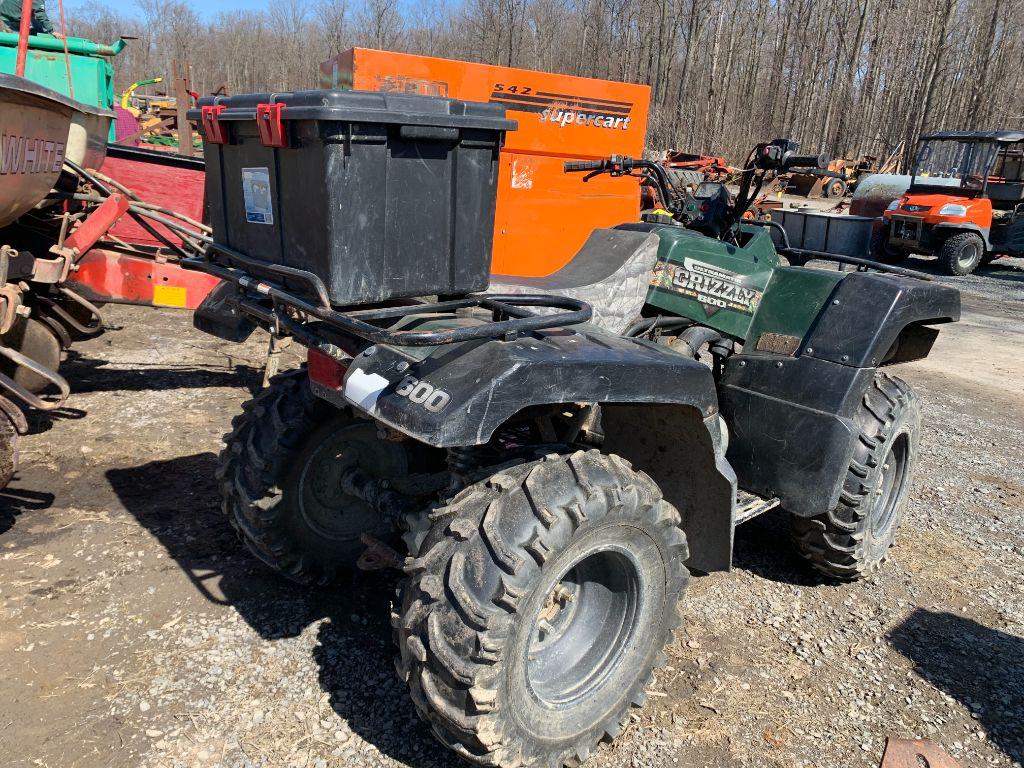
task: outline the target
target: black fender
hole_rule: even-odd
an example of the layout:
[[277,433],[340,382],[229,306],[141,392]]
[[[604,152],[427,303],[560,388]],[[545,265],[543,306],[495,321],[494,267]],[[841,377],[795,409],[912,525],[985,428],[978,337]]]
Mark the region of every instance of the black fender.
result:
[[377,345],[356,356],[350,364],[342,387],[334,391],[312,381],[314,392],[334,403],[351,405],[384,424],[435,447],[459,447],[486,443],[498,427],[522,410],[531,406],[580,402],[602,404],[605,450],[622,456],[656,480],[667,499],[680,510],[692,554],[688,566],[703,571],[725,570],[731,566],[736,478],[725,456],[726,435],[722,427],[714,381],[707,366],[655,343],[612,336],[588,326],[535,333],[512,341],[488,340],[440,346],[423,355],[406,348]]
[[850,273],[838,284],[795,355],[743,354],[731,356],[721,377],[719,393],[722,412],[731,432],[728,456],[741,488],[766,497],[777,496],[789,512],[812,517],[836,506],[857,437],[854,416],[879,366],[926,357],[938,332],[933,325],[959,320],[961,299],[957,290],[915,279],[867,272]]
[[[960,293],[955,289],[917,279],[871,272],[852,272],[838,284],[804,340],[800,354],[841,365],[860,368],[877,366],[895,361],[893,351],[901,337],[911,329],[957,321],[960,316]],[[932,343],[917,348],[917,358],[899,358],[900,362],[926,357]],[[935,333],[927,334],[934,341]]]
[[[426,355],[409,348],[381,345],[371,346],[352,360],[345,375],[343,394],[347,402],[381,422],[434,447],[457,447],[485,444],[499,426],[520,411],[531,406],[566,403],[667,403],[694,407],[704,418],[718,414],[717,394],[710,370],[695,360],[653,343],[608,335],[590,327],[536,332],[512,341],[486,340],[433,347]],[[318,393],[331,399],[330,392]]]
[[737,476],[739,487],[767,498],[778,497],[786,510],[801,516],[814,516],[835,507],[852,454],[857,433],[852,417],[874,374],[875,368],[858,368],[804,356],[734,355],[727,363],[720,384],[721,408],[730,433],[727,457]]

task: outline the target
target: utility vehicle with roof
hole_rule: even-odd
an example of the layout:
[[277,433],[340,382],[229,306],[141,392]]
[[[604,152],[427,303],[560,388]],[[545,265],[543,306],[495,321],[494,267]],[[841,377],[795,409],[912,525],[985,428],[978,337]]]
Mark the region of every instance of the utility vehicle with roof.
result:
[[890,204],[872,237],[872,250],[874,257],[886,263],[898,263],[913,253],[936,256],[943,270],[952,275],[965,275],[1001,256],[1024,256],[1024,131],[946,131],[922,136],[909,190]]

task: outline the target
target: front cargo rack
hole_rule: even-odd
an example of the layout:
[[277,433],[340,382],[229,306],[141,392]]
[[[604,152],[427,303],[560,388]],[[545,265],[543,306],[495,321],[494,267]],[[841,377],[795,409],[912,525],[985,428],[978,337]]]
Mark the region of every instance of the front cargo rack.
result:
[[[330,303],[326,287],[321,279],[309,271],[256,259],[217,243],[206,243],[203,255],[182,259],[182,267],[203,271],[271,301],[271,307],[243,298],[236,303],[241,311],[273,326],[282,326],[295,335],[317,344],[323,341],[297,321],[276,309],[280,304],[319,320],[333,328],[377,344],[418,347],[451,344],[478,339],[495,339],[512,340],[525,333],[586,323],[592,318],[592,307],[585,302],[570,297],[532,294],[476,294],[435,302],[422,302],[379,308],[335,310]],[[477,325],[429,331],[392,331],[373,323],[397,320],[413,314],[447,313],[473,308],[491,311],[492,320]],[[303,283],[316,298],[316,304],[271,280],[252,276],[235,264],[258,273],[267,273],[286,281]],[[221,264],[214,260],[213,251],[226,259],[228,264]],[[547,314],[537,314],[533,309],[562,310]]]

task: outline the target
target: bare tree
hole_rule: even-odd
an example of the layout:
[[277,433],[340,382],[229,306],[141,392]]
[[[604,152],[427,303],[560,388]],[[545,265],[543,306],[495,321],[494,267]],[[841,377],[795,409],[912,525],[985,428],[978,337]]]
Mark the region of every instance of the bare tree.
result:
[[808,152],[887,155],[902,142],[909,154],[919,132],[935,128],[1024,127],[1024,7],[1024,0],[315,0],[272,0],[265,11],[223,13],[203,21],[184,0],[136,0],[135,8],[114,8],[94,1],[76,10],[70,33],[106,41],[120,33],[137,37],[116,63],[119,89],[140,78],[166,73],[173,58],[190,60],[200,91],[226,84],[231,92],[295,89],[315,85],[318,62],[356,45],[648,84],[653,89],[647,141],[652,151],[672,147],[726,154],[737,163],[754,142],[785,134],[800,141]]

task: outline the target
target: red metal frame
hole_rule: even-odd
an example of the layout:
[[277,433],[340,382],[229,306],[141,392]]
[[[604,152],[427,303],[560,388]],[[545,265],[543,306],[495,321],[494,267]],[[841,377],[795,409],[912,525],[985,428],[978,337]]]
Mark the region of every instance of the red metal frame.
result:
[[285,130],[282,122],[281,111],[286,105],[282,103],[260,104],[256,107],[257,126],[262,144],[267,147],[282,148],[287,146]]
[[16,75],[24,78],[27,58],[28,44],[28,40],[31,30],[32,6],[32,0],[23,0],[22,5],[22,10],[19,28],[19,40],[16,61]]
[[194,310],[220,280],[202,272],[182,269],[177,263],[93,248],[77,262],[76,269],[68,276],[67,286],[91,301],[155,306]]
[[66,239],[64,246],[73,249],[78,253],[83,253],[89,249],[112,228],[117,221],[128,211],[131,202],[124,194],[114,193],[94,210]]

